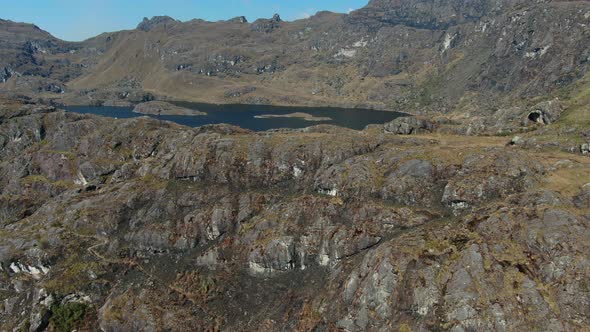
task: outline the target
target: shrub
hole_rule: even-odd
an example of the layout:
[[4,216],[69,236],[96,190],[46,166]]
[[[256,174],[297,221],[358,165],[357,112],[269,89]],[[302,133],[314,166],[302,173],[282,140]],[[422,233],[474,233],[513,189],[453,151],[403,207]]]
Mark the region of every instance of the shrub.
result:
[[53,329],[60,332],[69,332],[76,329],[82,322],[85,315],[87,311],[88,307],[87,305],[82,303],[71,302],[61,305],[55,305],[51,307],[52,315],[50,319],[51,324]]

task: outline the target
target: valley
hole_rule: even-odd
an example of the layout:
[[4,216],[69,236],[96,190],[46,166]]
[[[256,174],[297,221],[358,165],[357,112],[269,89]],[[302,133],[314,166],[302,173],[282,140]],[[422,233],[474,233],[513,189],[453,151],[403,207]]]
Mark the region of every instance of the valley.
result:
[[532,331],[585,331],[590,329],[590,87],[590,1],[459,0],[372,0],[364,7],[346,14],[323,12],[289,23],[278,16],[249,22],[243,17],[213,23],[198,19],[183,22],[164,16],[143,19],[135,29],[102,34],[82,42],[64,42],[31,24],[0,20],[0,331]]

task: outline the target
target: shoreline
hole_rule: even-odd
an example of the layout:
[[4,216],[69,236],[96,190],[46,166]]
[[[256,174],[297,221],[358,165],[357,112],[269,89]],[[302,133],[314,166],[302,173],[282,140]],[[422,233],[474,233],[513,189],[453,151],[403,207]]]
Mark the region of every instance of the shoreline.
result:
[[300,119],[311,122],[333,121],[333,119],[329,117],[317,117],[307,113],[301,112],[293,112],[295,113],[283,114],[271,114],[257,115],[253,118],[260,119],[268,119],[281,118]]

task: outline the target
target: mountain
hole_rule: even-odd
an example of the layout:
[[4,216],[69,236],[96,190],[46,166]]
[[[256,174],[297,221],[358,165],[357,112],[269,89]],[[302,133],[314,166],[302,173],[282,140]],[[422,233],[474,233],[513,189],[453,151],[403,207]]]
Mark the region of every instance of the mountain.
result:
[[0,71],[0,90],[11,95],[18,94],[31,97],[47,95],[58,96],[65,92],[66,83],[81,75],[84,65],[80,63],[80,57],[74,52],[80,52],[84,61],[88,61],[87,53],[80,44],[61,41],[34,25],[13,22],[4,20],[0,20]]
[[[33,25],[0,20],[0,331],[585,331],[590,330],[590,109],[589,49],[590,1],[450,0],[375,0],[349,15],[321,12],[308,19],[285,23],[278,15],[249,23],[243,16],[215,23],[198,20],[183,22],[164,16],[143,19],[135,30],[106,33],[82,42],[63,42]],[[389,123],[354,130],[328,125],[254,132],[226,124],[191,128],[147,117],[116,119],[59,110],[60,104],[127,105],[157,99],[228,103],[360,106],[412,112]]]
[[[221,103],[360,106],[428,114],[467,113],[471,115],[489,116],[499,109],[514,106],[532,106],[522,100],[551,99],[585,76],[588,66],[590,4],[586,1],[461,0],[453,1],[418,0],[394,1],[370,1],[367,6],[348,15],[321,12],[308,19],[285,23],[278,16],[249,23],[243,18],[217,22],[197,20],[181,22],[165,16],[146,19],[134,30],[105,34],[81,43],[62,43],[63,47],[50,48],[44,53],[34,52],[39,64],[29,57],[28,65],[37,68],[38,73],[23,70],[21,79],[42,76],[62,82],[64,94],[42,94],[44,98],[67,104],[83,104],[137,102],[152,94],[159,98]],[[15,55],[7,68],[20,73]],[[57,60],[67,73],[54,73],[56,65]],[[45,43],[59,43],[49,35],[43,34]],[[31,37],[21,38],[19,43],[21,50]]]

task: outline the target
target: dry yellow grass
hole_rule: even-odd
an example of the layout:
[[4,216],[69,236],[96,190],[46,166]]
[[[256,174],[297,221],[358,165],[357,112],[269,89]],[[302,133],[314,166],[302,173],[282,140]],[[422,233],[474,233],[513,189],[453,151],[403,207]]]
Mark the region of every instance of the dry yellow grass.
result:
[[442,147],[453,148],[463,148],[470,147],[474,148],[489,147],[499,147],[506,146],[509,140],[507,137],[489,136],[468,136],[454,135],[438,134],[429,134],[417,135],[417,137],[428,139],[433,139],[438,141]]
[[551,169],[558,161],[569,160],[572,162],[571,167],[566,167],[550,171],[542,182],[542,187],[559,193],[567,197],[571,197],[579,193],[582,186],[590,182],[590,159],[586,156],[577,155],[560,152],[542,152],[534,154],[536,158],[543,163],[546,169]]

